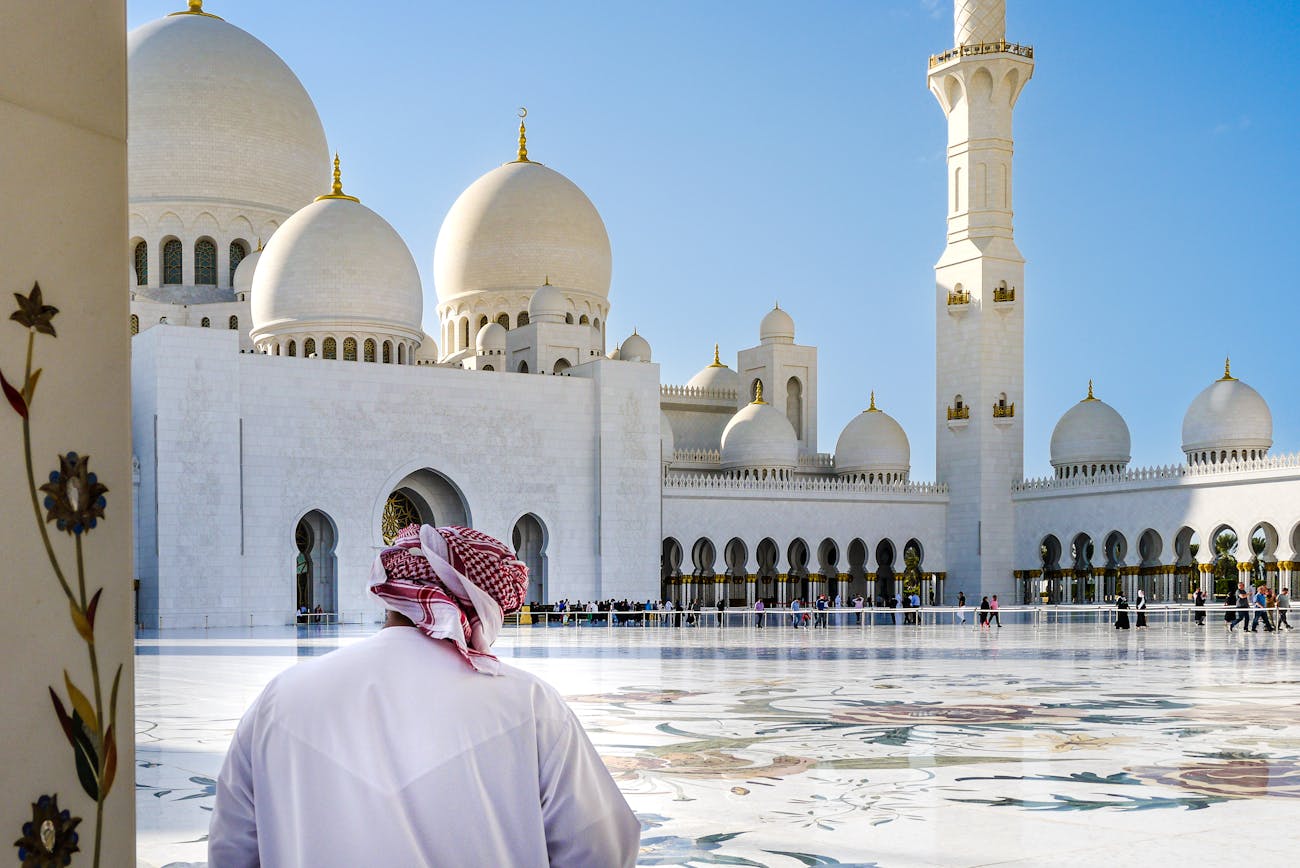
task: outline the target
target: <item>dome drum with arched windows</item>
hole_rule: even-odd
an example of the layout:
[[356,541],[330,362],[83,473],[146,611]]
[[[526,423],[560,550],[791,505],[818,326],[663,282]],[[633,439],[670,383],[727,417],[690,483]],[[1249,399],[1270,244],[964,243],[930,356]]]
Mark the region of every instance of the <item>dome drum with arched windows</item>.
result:
[[[312,340],[324,358],[367,360],[373,339],[376,360],[411,364],[422,339],[423,292],[416,264],[400,235],[382,217],[342,191],[338,161],[336,156],[333,189],[293,215],[265,247],[254,271],[251,289],[252,339],[260,350],[282,355],[292,354],[277,348],[291,340],[297,345]],[[391,342],[396,353],[386,348]]]
[[1090,380],[1087,396],[1065,412],[1053,430],[1050,443],[1051,464],[1057,478],[1070,478],[1123,472],[1130,460],[1131,439],[1128,427],[1122,416],[1110,405],[1096,398]]
[[1272,415],[1268,404],[1257,391],[1231,374],[1230,362],[1225,360],[1224,375],[1198,394],[1187,409],[1182,426],[1182,447],[1189,464],[1218,464],[1235,461],[1257,460],[1264,457],[1272,446]]
[[874,391],[872,393],[869,407],[846,425],[837,442],[834,455],[834,466],[836,474],[849,480],[872,483],[889,483],[906,482],[910,471],[910,444],[902,426],[893,418],[876,407]]

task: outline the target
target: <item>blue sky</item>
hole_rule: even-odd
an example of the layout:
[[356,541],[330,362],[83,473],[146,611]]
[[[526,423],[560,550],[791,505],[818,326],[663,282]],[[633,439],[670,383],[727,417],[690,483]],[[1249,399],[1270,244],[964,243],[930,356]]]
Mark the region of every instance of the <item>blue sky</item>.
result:
[[[915,480],[934,477],[934,264],[944,244],[945,120],[924,83],[928,55],[952,46],[952,4],[943,0],[860,0],[856,2],[388,2],[207,0],[206,9],[257,35],[287,61],[313,96],[332,146],[343,154],[346,187],[400,230],[421,268],[426,292],[426,328],[434,335],[432,253],[440,222],[457,195],[478,176],[514,156],[517,106],[528,106],[530,156],[570,176],[601,210],[614,248],[610,343],[636,328],[651,341],[665,382],[681,383],[710,361],[715,340],[733,366],[737,349],[755,344],[760,317],[778,300],[796,319],[799,342],[819,347],[819,448],[831,452],[842,427],[866,406],[869,389],[909,433]],[[1294,105],[1300,9],[1292,2],[1008,0],[1008,39],[1034,44],[1038,66],[1016,109],[1015,207],[1017,237],[1026,265],[1026,474],[1046,474],[1051,427],[1094,378],[1098,395],[1126,416],[1135,466],[1178,461],[1182,413],[1231,353],[1234,373],[1260,391],[1274,410],[1274,453],[1299,450],[1300,281],[1297,277],[1300,116]],[[128,0],[131,28],[184,6],[183,0]]]

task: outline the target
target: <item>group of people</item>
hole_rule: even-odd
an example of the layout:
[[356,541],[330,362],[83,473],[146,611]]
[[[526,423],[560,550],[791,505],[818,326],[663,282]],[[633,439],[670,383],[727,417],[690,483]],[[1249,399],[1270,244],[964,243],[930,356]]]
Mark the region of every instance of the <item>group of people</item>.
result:
[[[1116,599],[1116,618],[1114,624],[1115,629],[1130,629],[1130,622],[1128,613],[1129,605],[1127,598],[1120,592]],[[1147,615],[1146,616],[1147,602],[1144,590],[1138,588],[1136,601],[1134,605],[1136,612],[1136,628],[1148,628]]]
[[[1283,588],[1276,595],[1271,588],[1262,584],[1256,587],[1253,594],[1249,591],[1244,583],[1240,583],[1235,592],[1230,592],[1225,603],[1230,611],[1225,613],[1225,620],[1231,633],[1238,624],[1246,624],[1242,631],[1257,632],[1262,620],[1266,632],[1280,631],[1284,627],[1288,630],[1294,629],[1287,620],[1291,602],[1289,588]],[[1276,627],[1271,614],[1276,614]]]

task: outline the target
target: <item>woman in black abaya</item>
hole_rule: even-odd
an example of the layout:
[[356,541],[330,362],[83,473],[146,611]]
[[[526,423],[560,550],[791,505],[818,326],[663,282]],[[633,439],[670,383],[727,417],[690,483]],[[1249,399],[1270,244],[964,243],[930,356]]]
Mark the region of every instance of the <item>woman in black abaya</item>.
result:
[[1116,629],[1130,629],[1130,625],[1128,613],[1128,602],[1121,592],[1116,599],[1117,615],[1114,625]]

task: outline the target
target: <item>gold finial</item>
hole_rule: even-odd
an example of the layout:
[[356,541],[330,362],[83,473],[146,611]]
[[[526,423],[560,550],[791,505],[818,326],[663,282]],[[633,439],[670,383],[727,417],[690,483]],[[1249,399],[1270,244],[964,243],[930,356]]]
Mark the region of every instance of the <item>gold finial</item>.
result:
[[544,276],[544,286],[548,286],[550,285],[549,280],[549,276],[548,274]]
[[359,198],[345,194],[342,187],[341,178],[340,160],[337,151],[334,156],[333,169],[333,179],[331,193],[316,197],[316,201],[336,199],[346,200],[354,202],[359,202]]
[[874,389],[870,393],[870,404],[866,412],[880,412],[875,403]]
[[767,403],[763,399],[763,389],[761,380],[755,380],[755,397],[752,404],[763,405]]
[[256,252],[261,252],[264,248],[263,239],[259,236],[257,243],[257,247]]
[[709,366],[715,368],[722,367],[726,367],[720,362],[719,345],[715,342],[713,363]]
[[1224,374],[1220,381],[1232,381],[1237,379],[1231,375],[1230,368],[1230,357],[1225,357]]
[[1087,395],[1083,402],[1094,401],[1098,400],[1094,397],[1093,385],[1093,380],[1089,378]]
[[520,118],[519,131],[517,160],[515,162],[525,163],[529,162],[527,149],[525,119],[528,113],[526,107],[520,106],[518,113],[518,117]]
[[774,305],[774,309],[779,310],[780,308],[779,301],[780,300],[776,301]]
[[206,17],[218,18],[220,17],[203,11],[203,5],[202,0],[188,0],[188,8],[182,11],[170,13],[168,17],[179,15],[196,15]]

